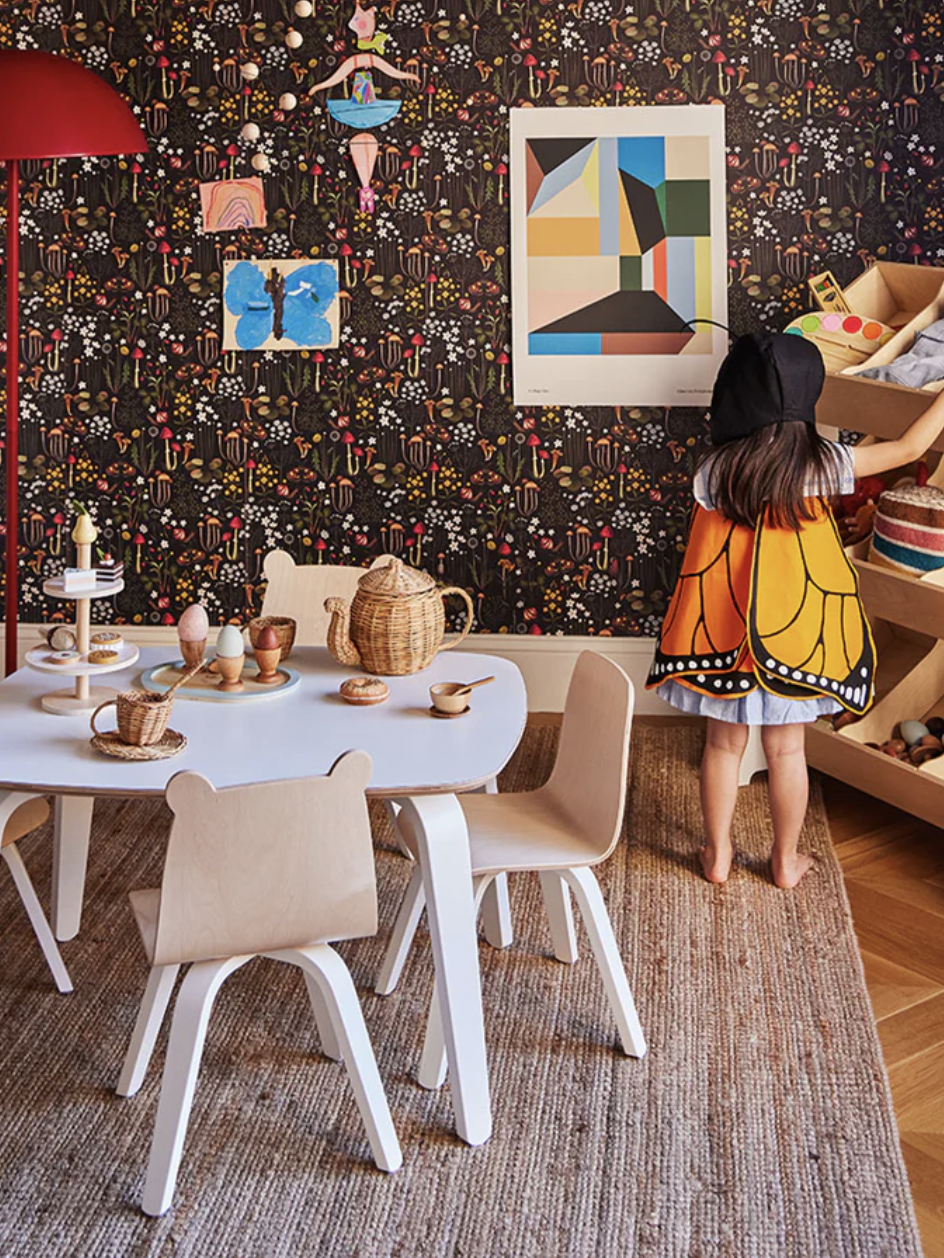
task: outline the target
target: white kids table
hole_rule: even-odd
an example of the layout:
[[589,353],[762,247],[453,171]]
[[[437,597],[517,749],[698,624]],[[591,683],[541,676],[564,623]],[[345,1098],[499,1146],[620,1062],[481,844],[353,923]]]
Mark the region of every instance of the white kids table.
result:
[[[187,748],[171,759],[149,762],[121,762],[92,750],[87,716],[56,716],[42,710],[41,697],[51,686],[50,676],[23,667],[0,684],[0,788],[56,796],[52,910],[53,928],[59,940],[74,938],[80,925],[93,804],[95,796],[161,796],[171,776],[186,769],[203,773],[217,788],[327,773],[338,756],[350,749],[365,749],[374,760],[369,795],[390,799],[410,797],[415,817],[458,1133],[468,1144],[479,1145],[492,1133],[468,834],[455,793],[487,787],[509,760],[523,733],[527,712],[526,690],[518,668],[501,658],[468,653],[438,656],[424,672],[388,680],[390,699],[374,707],[351,707],[336,694],[341,681],[356,670],[338,665],[324,648],[296,648],[289,662],[301,675],[300,685],[286,694],[235,704],[185,699],[175,701],[169,726],[187,737]],[[457,720],[440,720],[429,716],[429,685],[442,680],[468,681],[494,674],[495,682],[472,693],[472,711]],[[173,648],[144,648],[136,666],[108,677],[119,689],[129,689],[139,673],[174,656]],[[103,714],[99,728],[111,728],[113,714]]]

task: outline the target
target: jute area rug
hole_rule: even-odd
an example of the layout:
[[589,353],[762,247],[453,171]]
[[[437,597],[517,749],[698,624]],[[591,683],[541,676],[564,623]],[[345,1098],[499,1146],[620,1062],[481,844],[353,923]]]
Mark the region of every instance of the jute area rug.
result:
[[[599,874],[651,1048],[644,1062],[622,1057],[587,943],[574,968],[553,960],[535,879],[520,878],[511,886],[517,941],[505,952],[481,948],[495,1127],[490,1144],[472,1151],[454,1138],[448,1089],[431,1095],[412,1082],[431,982],[429,946],[422,932],[399,990],[386,1000],[372,995],[372,983],[409,869],[378,822],[378,872],[383,926],[377,939],[340,946],[357,984],[404,1151],[404,1169],[392,1178],[373,1169],[342,1067],[320,1057],[301,976],[287,967],[257,960],[226,983],[214,1011],[173,1210],[159,1221],[138,1212],[166,1041],[162,1035],[144,1090],[127,1101],[112,1093],[147,973],[124,893],[157,883],[169,815],[160,803],[97,803],[87,903],[81,937],[63,948],[77,991],[57,996],[5,873],[0,879],[0,1063],[0,1254],[5,1258],[191,1256],[222,1258],[446,1258],[551,1258],[562,1255],[632,1258],[831,1258],[838,1255],[909,1258],[920,1251],[887,1085],[846,901],[816,788],[805,838],[820,862],[798,894],[779,892],[765,877],[769,824],[763,780],[741,793],[736,822],[741,861],[726,889],[711,888],[696,875],[698,730],[648,727],[636,731],[627,836]],[[532,726],[501,785],[520,790],[542,781],[554,758],[556,729]],[[45,894],[51,843],[40,834],[23,841],[24,856]]]

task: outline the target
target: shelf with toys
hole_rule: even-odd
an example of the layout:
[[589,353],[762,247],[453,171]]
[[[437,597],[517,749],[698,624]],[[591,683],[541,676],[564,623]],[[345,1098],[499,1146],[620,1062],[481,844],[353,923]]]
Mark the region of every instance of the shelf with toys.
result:
[[[874,561],[872,525],[882,485],[860,485],[858,498],[844,503],[847,519],[839,523],[872,627],[877,659],[875,704],[860,720],[848,715],[816,722],[807,729],[807,755],[810,766],[944,828],[944,575],[944,567],[915,576]],[[879,263],[845,290],[844,296],[856,314],[880,319],[896,331],[863,365],[835,369],[830,367],[817,415],[820,427],[859,431],[867,441],[897,438],[927,408],[940,384],[917,388],[856,376],[861,366],[887,366],[912,348],[917,333],[944,317],[944,270]],[[943,457],[925,481],[930,490],[944,490]],[[939,437],[927,462],[933,466],[944,444]],[[897,483],[895,474],[883,477],[888,490]],[[917,481],[920,486],[926,469],[917,466]]]

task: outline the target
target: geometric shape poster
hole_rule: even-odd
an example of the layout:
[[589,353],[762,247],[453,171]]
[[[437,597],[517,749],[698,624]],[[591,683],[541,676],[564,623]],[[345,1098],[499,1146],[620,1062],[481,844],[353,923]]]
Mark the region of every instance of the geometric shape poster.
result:
[[513,109],[511,115],[512,318],[514,402],[519,405],[707,405],[717,370],[729,346],[726,332],[700,320],[727,324],[727,260],[723,105],[612,108]]

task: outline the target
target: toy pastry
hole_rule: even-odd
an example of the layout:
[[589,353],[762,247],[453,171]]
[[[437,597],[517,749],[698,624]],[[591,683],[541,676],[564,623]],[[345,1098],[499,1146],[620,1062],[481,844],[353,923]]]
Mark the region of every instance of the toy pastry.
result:
[[118,661],[119,657],[119,653],[117,649],[103,648],[92,650],[88,653],[88,663],[96,665],[110,664]]
[[47,657],[47,662],[56,665],[67,665],[77,663],[80,659],[80,653],[72,648],[53,652]]
[[378,704],[386,700],[389,695],[389,688],[380,678],[365,676],[358,676],[344,680],[339,688],[340,694],[348,703],[365,706]]
[[92,634],[90,641],[92,647],[119,651],[123,644],[123,640],[120,634],[110,631],[102,631]]

